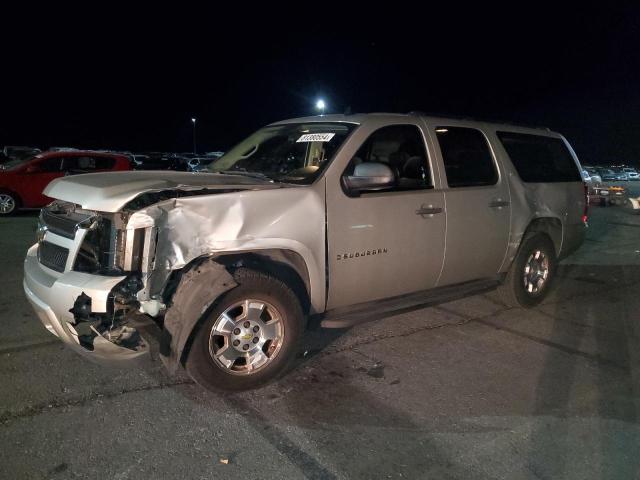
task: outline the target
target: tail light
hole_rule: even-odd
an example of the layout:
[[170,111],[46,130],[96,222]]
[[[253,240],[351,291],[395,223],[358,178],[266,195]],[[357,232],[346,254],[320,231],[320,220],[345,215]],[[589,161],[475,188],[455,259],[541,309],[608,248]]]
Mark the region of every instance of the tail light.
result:
[[584,194],[585,200],[583,213],[582,218],[582,222],[586,225],[587,225],[588,219],[589,197],[589,190],[588,186],[586,182],[583,182],[584,190]]

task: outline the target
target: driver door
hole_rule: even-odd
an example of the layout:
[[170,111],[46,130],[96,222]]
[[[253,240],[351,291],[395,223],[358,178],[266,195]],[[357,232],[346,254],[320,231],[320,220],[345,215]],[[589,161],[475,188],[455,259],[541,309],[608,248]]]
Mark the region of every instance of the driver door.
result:
[[[383,125],[378,128],[361,126],[351,139],[351,143],[358,142],[345,170],[327,176],[327,220],[329,284],[327,305],[328,309],[397,296],[435,287],[443,266],[446,218],[443,192],[435,186],[431,160],[428,154],[422,129],[417,123],[396,125]],[[375,191],[349,191],[342,177],[353,174],[355,164],[370,162],[386,164],[397,178],[393,187]]]

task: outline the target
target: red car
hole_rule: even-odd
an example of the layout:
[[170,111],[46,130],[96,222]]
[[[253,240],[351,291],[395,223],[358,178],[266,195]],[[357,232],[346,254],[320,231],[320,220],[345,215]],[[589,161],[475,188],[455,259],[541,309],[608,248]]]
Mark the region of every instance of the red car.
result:
[[0,215],[10,215],[20,208],[39,208],[49,203],[51,199],[42,194],[45,187],[54,179],[67,175],[96,172],[132,170],[128,156],[120,154],[73,150],[64,151],[47,151],[39,154],[25,161],[16,160],[5,163],[0,168]]

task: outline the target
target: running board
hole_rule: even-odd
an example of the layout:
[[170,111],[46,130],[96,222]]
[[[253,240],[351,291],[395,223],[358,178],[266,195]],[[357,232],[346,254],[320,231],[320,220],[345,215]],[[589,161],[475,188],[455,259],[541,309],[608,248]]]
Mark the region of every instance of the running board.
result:
[[340,308],[329,311],[319,317],[320,325],[325,328],[348,328],[356,325],[423,308],[454,300],[485,291],[495,289],[500,283],[500,279],[494,278],[473,281],[414,293],[397,297],[364,303],[353,306]]

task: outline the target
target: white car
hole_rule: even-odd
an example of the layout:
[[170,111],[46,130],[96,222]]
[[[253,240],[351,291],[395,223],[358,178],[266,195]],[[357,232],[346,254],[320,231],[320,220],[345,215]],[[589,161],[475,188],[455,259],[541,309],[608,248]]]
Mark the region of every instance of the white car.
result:
[[625,167],[627,168],[623,168],[623,172],[627,174],[627,179],[631,181],[635,181],[640,180],[640,173],[639,173],[633,168]]
[[44,193],[57,201],[42,210],[37,240],[27,253],[23,287],[42,324],[74,350],[97,361],[125,363],[156,351],[171,373],[184,366],[194,380],[210,389],[252,389],[282,375],[297,357],[309,316],[326,328],[346,328],[375,318],[370,309],[385,311],[425,304],[433,295],[468,294],[474,288],[500,287],[500,300],[507,305],[529,307],[541,302],[550,289],[559,261],[577,249],[585,239],[587,206],[579,161],[563,136],[552,131],[418,115],[375,114],[367,115],[327,115],[287,120],[263,127],[217,160],[208,172],[147,171],[115,172],[65,176],[50,182]]
[[[588,167],[586,167],[583,171],[583,177],[586,180],[584,181],[592,184],[597,185],[602,183],[602,179],[600,175],[596,169]],[[585,174],[584,171],[589,176],[589,180],[585,178]]]

